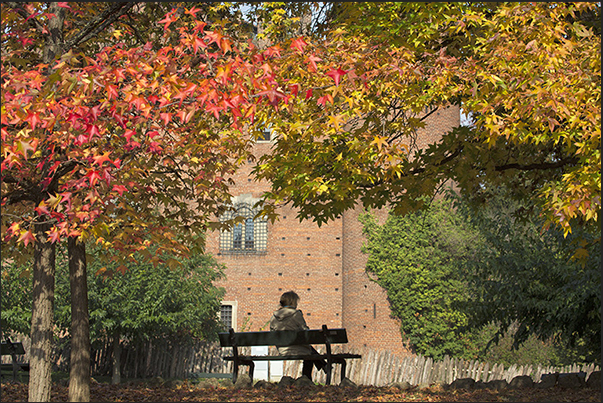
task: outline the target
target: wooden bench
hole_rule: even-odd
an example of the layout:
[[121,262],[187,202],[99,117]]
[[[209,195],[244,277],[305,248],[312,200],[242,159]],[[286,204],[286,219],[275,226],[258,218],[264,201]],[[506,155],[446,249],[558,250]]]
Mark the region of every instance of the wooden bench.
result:
[[17,355],[24,355],[25,351],[22,343],[18,342],[14,343],[7,339],[7,341],[1,343],[0,351],[2,356],[9,355],[12,357],[12,364],[1,364],[0,370],[12,370],[13,376],[13,380],[16,381],[16,375],[18,370],[29,372],[30,367],[28,363],[17,363]]
[[[331,344],[340,344],[348,342],[346,330],[342,328],[329,329],[324,324],[321,329],[294,331],[287,330],[277,331],[236,332],[231,328],[229,332],[220,332],[219,336],[221,347],[232,347],[232,356],[223,356],[226,361],[233,361],[233,383],[236,383],[240,365],[249,366],[249,376],[253,381],[254,361],[316,360],[325,360],[326,384],[330,386],[333,364],[341,364],[341,380],[345,379],[346,365],[346,359],[359,359],[362,355],[345,353],[332,354]],[[297,345],[320,345],[326,345],[326,354],[298,355],[275,355],[271,356],[243,355],[239,354],[239,347],[260,346],[274,346],[281,347]]]

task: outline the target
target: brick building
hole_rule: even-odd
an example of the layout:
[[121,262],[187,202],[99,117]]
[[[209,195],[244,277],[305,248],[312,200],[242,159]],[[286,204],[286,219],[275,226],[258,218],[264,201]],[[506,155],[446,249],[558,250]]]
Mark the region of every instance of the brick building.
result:
[[[249,218],[229,232],[211,232],[207,239],[207,251],[227,266],[226,279],[216,284],[226,289],[221,314],[223,320],[231,324],[235,330],[268,330],[270,318],[283,292],[293,290],[300,295],[300,307],[310,328],[319,328],[324,324],[330,327],[343,327],[347,329],[350,349],[387,350],[398,355],[405,355],[409,352],[403,345],[398,321],[390,317],[390,310],[385,291],[368,277],[365,271],[367,256],[360,251],[363,242],[362,227],[358,219],[361,208],[347,211],[339,218],[320,227],[310,221],[299,222],[293,209],[285,206],[279,210],[280,219],[273,224],[252,219],[253,215],[252,207],[270,184],[256,181],[251,176],[251,165],[243,167],[234,178],[236,185],[231,189],[235,198],[233,202],[238,211]],[[457,107],[437,111],[426,119],[426,128],[419,132],[417,144],[420,148],[436,140],[445,132],[459,125],[460,113]],[[254,153],[257,157],[269,150],[270,140],[256,142]],[[388,212],[380,211],[380,219],[384,219]]]

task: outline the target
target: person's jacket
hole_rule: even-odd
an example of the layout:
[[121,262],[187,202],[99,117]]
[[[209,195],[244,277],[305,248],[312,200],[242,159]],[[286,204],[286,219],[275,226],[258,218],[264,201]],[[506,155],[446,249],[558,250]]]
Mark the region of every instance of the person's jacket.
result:
[[[274,312],[270,322],[270,331],[285,330],[305,330],[309,329],[306,323],[301,310],[296,309],[289,307],[282,307]],[[296,345],[298,346],[277,347],[280,355],[311,354],[312,350],[309,345]]]

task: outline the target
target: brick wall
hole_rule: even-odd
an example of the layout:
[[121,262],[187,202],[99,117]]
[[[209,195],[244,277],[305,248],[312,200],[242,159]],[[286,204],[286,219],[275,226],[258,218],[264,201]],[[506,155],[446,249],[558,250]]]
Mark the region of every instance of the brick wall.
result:
[[[360,348],[369,347],[375,350],[388,350],[397,355],[403,355],[408,354],[408,350],[403,346],[398,321],[390,316],[390,309],[385,290],[369,278],[365,270],[368,256],[360,251],[365,238],[362,233],[362,226],[358,219],[363,210],[358,206],[353,210],[346,211],[343,218],[344,245],[343,250],[344,259],[343,300],[343,326],[348,330],[349,348]],[[387,210],[374,211],[380,223],[385,221]]]
[[[309,221],[299,222],[293,209],[287,206],[279,208],[280,219],[273,224],[268,223],[268,240],[266,253],[262,255],[231,255],[219,254],[219,233],[210,233],[207,240],[207,251],[215,256],[226,265],[226,279],[215,284],[226,288],[225,301],[236,301],[236,330],[268,330],[268,323],[273,312],[277,307],[280,296],[284,291],[294,290],[301,296],[299,307],[304,313],[306,321],[311,328],[318,328],[323,324],[333,327],[343,327],[347,329],[350,342],[348,347],[369,348],[377,350],[387,350],[399,355],[410,354],[402,342],[398,321],[390,316],[389,304],[385,291],[368,277],[365,271],[367,256],[360,251],[364,240],[358,217],[362,210],[358,208],[345,212],[343,217],[320,227]],[[426,120],[427,128],[419,130],[417,144],[421,148],[436,140],[446,131],[459,124],[459,109],[454,107],[435,112]],[[252,162],[234,176],[235,184],[232,189],[234,195],[249,195],[258,199],[269,187],[268,183],[255,181],[250,177]],[[258,157],[269,150],[270,143],[257,143],[254,151]],[[384,210],[377,212],[379,219],[383,222],[388,213]]]
[[[298,222],[295,211],[289,207],[283,207],[278,210],[280,217],[274,224],[268,223],[268,238],[266,255],[235,255],[219,254],[219,234],[215,232],[208,235],[206,250],[226,265],[226,280],[215,283],[226,288],[225,301],[237,301],[236,323],[238,331],[244,325],[246,330],[267,330],[269,321],[273,311],[277,308],[281,293],[291,290],[297,292],[300,297],[299,309],[303,311],[308,327],[319,328],[324,324],[330,327],[341,327],[342,303],[342,229],[341,220],[319,227],[311,221]],[[234,195],[250,194],[255,198],[259,198],[264,190],[268,189],[268,183],[250,180],[251,164],[247,164],[234,178],[235,184],[232,190]],[[270,143],[257,143],[255,151],[256,157],[267,151]]]

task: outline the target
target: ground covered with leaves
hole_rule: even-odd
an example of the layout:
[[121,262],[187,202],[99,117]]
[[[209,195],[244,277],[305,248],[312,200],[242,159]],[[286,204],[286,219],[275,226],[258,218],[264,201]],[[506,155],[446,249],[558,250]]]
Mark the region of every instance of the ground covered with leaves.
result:
[[[185,383],[176,387],[162,386],[150,386],[142,383],[115,385],[101,383],[91,385],[91,401],[102,402],[278,402],[601,402],[601,391],[586,388],[578,389],[565,389],[561,388],[541,389],[531,388],[499,391],[487,390],[466,391],[462,390],[425,389],[421,390],[413,389],[403,391],[397,388],[368,386],[354,387],[325,386],[301,387],[296,386],[263,388],[237,389],[230,387],[200,388],[193,384]],[[1,402],[26,402],[28,397],[28,384],[7,382],[1,384]],[[51,402],[68,402],[68,387],[63,385],[53,384]]]

